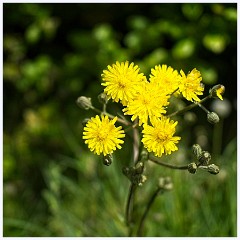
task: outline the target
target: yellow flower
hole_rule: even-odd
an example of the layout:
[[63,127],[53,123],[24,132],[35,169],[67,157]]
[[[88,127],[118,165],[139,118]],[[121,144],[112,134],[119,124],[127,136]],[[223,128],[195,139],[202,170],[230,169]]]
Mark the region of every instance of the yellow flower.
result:
[[146,78],[143,73],[139,73],[139,69],[140,70],[138,66],[134,66],[134,62],[129,65],[129,61],[119,63],[117,60],[116,64],[111,65],[113,66],[108,65],[108,70],[104,70],[102,75],[101,75],[104,82],[102,85],[105,86],[104,92],[107,94],[108,98],[112,98],[116,103],[120,100],[123,105],[126,106],[128,102],[134,98],[137,94],[139,90],[139,86],[145,82],[146,82]]
[[125,115],[133,115],[131,119],[133,122],[138,116],[139,120],[139,125],[142,125],[144,123],[148,123],[148,118],[151,121],[156,118],[160,117],[162,114],[166,113],[165,106],[169,104],[168,100],[169,96],[165,94],[158,88],[156,88],[155,84],[151,83],[147,82],[149,83],[145,83],[145,85],[141,87],[141,89],[139,93],[133,100],[129,102],[127,106],[123,111]]
[[151,69],[150,79],[150,82],[155,83],[162,89],[162,91],[166,92],[166,94],[170,94],[174,92],[178,87],[180,77],[176,69],[175,71],[172,67],[165,65],[158,65]]
[[222,94],[225,92],[225,87],[222,85],[220,85],[218,89],[217,88],[216,93],[217,97],[221,100],[223,100]]
[[202,78],[200,73],[195,67],[186,77],[185,73],[181,70],[180,72],[181,76],[182,76],[179,84],[179,89],[183,96],[185,98],[190,101],[200,101],[200,100],[197,95],[202,95],[204,89],[201,83]]
[[152,152],[157,156],[161,157],[164,152],[167,156],[167,154],[171,154],[171,152],[178,150],[178,147],[175,145],[181,138],[177,136],[173,136],[176,130],[176,125],[178,124],[177,120],[175,123],[174,121],[169,119],[170,118],[163,117],[152,122],[152,126],[145,124],[143,126],[143,131],[142,129],[143,136],[142,141],[144,145],[145,148],[150,152]]
[[121,145],[124,141],[118,138],[124,138],[125,136],[124,131],[120,129],[123,127],[115,127],[114,123],[118,120],[116,116],[113,120],[109,120],[108,116],[101,116],[101,120],[98,115],[95,117],[93,117],[89,120],[84,128],[83,137],[83,139],[86,139],[85,142],[88,146],[90,150],[99,155],[102,153],[105,156],[113,152],[116,148],[121,149],[120,143]]

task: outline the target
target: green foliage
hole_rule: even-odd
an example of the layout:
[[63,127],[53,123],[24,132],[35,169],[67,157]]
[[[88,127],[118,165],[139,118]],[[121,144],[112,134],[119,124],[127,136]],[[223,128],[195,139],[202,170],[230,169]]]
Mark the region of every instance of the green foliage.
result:
[[[124,210],[129,182],[121,172],[122,167],[129,164],[131,150],[127,141],[122,150],[118,151],[111,166],[106,168],[99,158],[88,151],[82,139],[82,120],[95,114],[78,109],[75,103],[78,96],[83,95],[90,97],[97,96],[102,90],[100,83],[102,70],[116,61],[133,61],[140,66],[142,72],[148,75],[151,67],[157,64],[167,64],[177,69],[191,70],[195,67],[200,70],[206,85],[218,83],[225,85],[226,89],[225,98],[229,99],[233,107],[236,99],[236,33],[237,9],[236,4],[188,4],[75,4],[3,3],[4,16],[3,53],[4,60],[3,73],[4,82],[3,87],[3,121],[4,159],[3,164],[4,236],[14,237],[39,236],[127,236],[127,230],[124,220]],[[221,170],[217,177],[200,171],[195,175],[170,171],[149,164],[147,174],[148,180],[137,192],[140,209],[136,214],[141,215],[145,207],[144,203],[155,188],[159,176],[170,175],[173,179],[174,189],[158,198],[150,212],[144,230],[145,236],[236,236],[236,109],[233,109],[228,118],[224,119],[221,155],[214,156]],[[204,114],[197,110],[183,116],[186,122],[181,131],[183,141],[176,159],[168,160],[177,163],[188,162],[190,146],[201,138],[210,152],[215,143],[212,143],[213,129],[207,122]],[[118,104],[112,104],[111,108],[118,112]],[[176,104],[176,108],[187,104],[182,101]],[[94,105],[98,105],[96,98],[92,98]]]

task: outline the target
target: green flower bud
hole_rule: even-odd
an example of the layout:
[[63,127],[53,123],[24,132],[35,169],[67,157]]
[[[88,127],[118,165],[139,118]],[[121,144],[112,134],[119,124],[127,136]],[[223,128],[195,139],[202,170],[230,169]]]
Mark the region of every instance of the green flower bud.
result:
[[149,154],[147,150],[145,149],[142,150],[140,156],[141,154],[141,161],[147,161],[148,159]]
[[195,174],[197,170],[197,166],[196,163],[192,162],[194,163],[190,163],[188,166],[188,169],[189,173],[194,174]]
[[208,166],[208,172],[215,175],[219,173],[219,171],[220,171],[218,166],[214,164],[212,164]]
[[225,87],[223,85],[219,84],[217,85],[215,85],[211,90],[210,88],[209,92],[211,96],[211,97],[216,98],[220,98],[218,99],[223,100],[222,95],[225,91]]
[[211,158],[211,154],[210,153],[206,151],[202,151],[202,152],[198,160],[201,165],[208,165],[209,161],[210,163]]
[[194,154],[197,158],[198,160],[202,152],[202,150],[199,144],[194,144],[192,147],[193,152]]
[[142,186],[142,185],[147,179],[147,177],[146,176],[142,174],[144,170],[144,164],[142,162],[138,162],[135,167],[124,167],[122,170],[123,174],[128,177],[129,180],[135,185]]
[[212,123],[210,124],[215,124],[219,122],[219,116],[214,112],[210,112],[207,114],[207,118],[208,122]]
[[103,164],[107,166],[110,166],[112,164],[113,158],[112,154],[109,154],[103,157]]
[[122,173],[130,179],[132,172],[130,168],[128,167],[123,167],[122,169]]
[[107,104],[108,100],[107,96],[104,92],[98,95],[98,99],[101,104]]
[[144,165],[143,162],[138,162],[135,167],[135,174],[142,174],[144,169]]
[[88,98],[84,96],[80,96],[76,101],[76,104],[81,108],[87,110],[91,108],[93,108],[91,101],[91,98]]
[[160,179],[159,177],[158,187],[165,190],[171,190],[173,188],[173,184],[170,177],[161,177]]
[[140,175],[139,179],[138,177],[136,184],[137,182],[138,186],[142,186],[143,184],[147,179],[148,178],[144,175]]

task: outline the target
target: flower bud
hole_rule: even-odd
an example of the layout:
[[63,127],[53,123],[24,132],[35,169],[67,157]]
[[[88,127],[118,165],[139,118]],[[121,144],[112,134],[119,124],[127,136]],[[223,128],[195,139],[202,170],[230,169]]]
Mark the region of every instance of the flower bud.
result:
[[142,150],[140,156],[141,154],[141,161],[147,161],[148,159],[149,154],[147,150],[145,149]]
[[107,104],[108,100],[107,96],[104,92],[98,95],[98,99],[101,104]]
[[143,184],[147,179],[148,178],[144,175],[140,175],[140,176],[137,181],[136,184],[137,182],[138,186],[142,186]]
[[109,154],[103,157],[103,164],[107,166],[110,166],[112,163],[113,158],[112,154]]
[[135,174],[142,174],[144,169],[144,165],[143,162],[138,162],[135,167]]
[[202,150],[199,144],[194,144],[192,147],[193,152],[194,154],[197,158],[198,160],[202,152]]
[[206,151],[202,151],[202,152],[198,160],[201,165],[208,165],[209,161],[210,163],[211,158],[211,154],[210,153]]
[[87,110],[91,108],[93,108],[91,101],[91,98],[88,98],[84,96],[80,96],[76,101],[76,104],[81,108]]
[[173,188],[173,184],[170,177],[161,177],[160,179],[159,177],[158,187],[165,190],[171,190]]
[[130,179],[131,173],[131,169],[128,167],[123,167],[122,169],[122,173]]
[[212,164],[208,166],[208,172],[215,175],[219,173],[219,171],[220,171],[218,166],[214,164]]
[[210,124],[215,124],[219,122],[219,116],[214,112],[210,112],[207,114],[207,118],[208,122],[212,123]]
[[188,169],[189,173],[194,174],[195,174],[197,170],[197,166],[196,163],[192,162],[194,163],[190,163],[188,166]]
[[218,99],[223,100],[222,95],[225,91],[225,87],[223,85],[219,84],[217,85],[215,85],[211,90],[210,88],[209,92],[211,96],[211,97],[216,98],[220,98]]

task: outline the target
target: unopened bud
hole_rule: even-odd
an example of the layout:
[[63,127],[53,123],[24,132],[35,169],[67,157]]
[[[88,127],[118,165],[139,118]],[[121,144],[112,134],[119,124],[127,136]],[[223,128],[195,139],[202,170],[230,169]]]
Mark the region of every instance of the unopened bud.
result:
[[219,171],[220,171],[218,166],[214,164],[212,164],[208,166],[208,172],[215,175],[219,173]]
[[194,174],[195,174],[197,170],[197,166],[196,163],[192,162],[194,163],[190,163],[188,166],[188,169],[189,173]]
[[211,154],[210,153],[206,151],[202,151],[202,152],[198,160],[201,165],[208,165],[209,161],[210,163],[211,158]]
[[202,152],[202,150],[199,144],[194,144],[192,147],[193,152],[194,154],[197,158],[198,160]]
[[173,185],[170,177],[163,177],[159,178],[159,180],[158,187],[165,190],[171,190],[173,187]]
[[108,100],[106,93],[102,92],[104,93],[102,93],[98,95],[98,99],[101,104],[107,104]]
[[216,98],[220,98],[218,99],[223,100],[223,97],[222,96],[225,91],[225,87],[223,85],[219,84],[217,85],[215,85],[211,90],[210,88],[209,92],[211,96],[211,97]]
[[135,167],[135,174],[142,174],[144,169],[144,165],[143,162],[138,162]]
[[207,114],[207,118],[208,122],[212,123],[210,124],[215,124],[219,122],[219,116],[214,112],[210,112]]
[[128,167],[123,167],[122,169],[122,173],[130,179],[131,173],[131,169]]
[[145,149],[142,150],[140,156],[141,154],[141,161],[147,161],[148,159],[149,154],[147,150]]
[[76,101],[77,105],[81,108],[87,110],[91,108],[93,108],[91,101],[91,98],[88,98],[84,96],[80,96]]
[[112,163],[113,158],[112,154],[109,154],[103,157],[103,164],[107,166],[110,166]]
[[147,179],[148,178],[144,175],[140,175],[140,176],[137,182],[138,186],[142,186],[143,184]]

